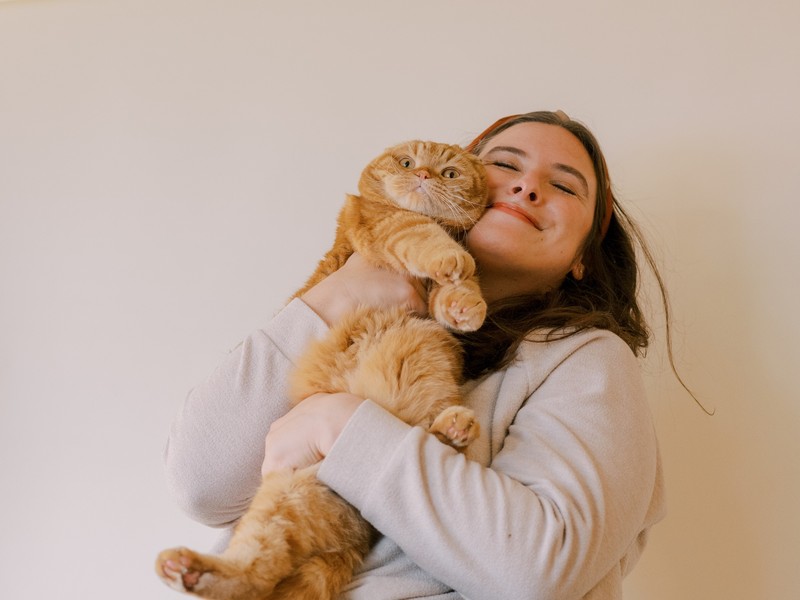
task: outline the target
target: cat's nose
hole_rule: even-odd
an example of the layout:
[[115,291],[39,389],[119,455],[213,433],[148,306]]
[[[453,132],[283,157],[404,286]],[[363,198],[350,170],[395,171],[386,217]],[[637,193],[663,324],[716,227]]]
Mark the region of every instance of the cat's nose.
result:
[[430,178],[430,175],[427,170],[423,169],[419,169],[414,173],[421,179],[426,179]]

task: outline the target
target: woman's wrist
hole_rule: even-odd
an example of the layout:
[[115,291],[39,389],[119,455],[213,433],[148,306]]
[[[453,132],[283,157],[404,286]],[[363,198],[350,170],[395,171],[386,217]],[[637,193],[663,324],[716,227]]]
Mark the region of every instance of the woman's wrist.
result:
[[300,299],[305,303],[330,326],[336,325],[343,316],[350,313],[360,306],[365,306],[381,309],[392,307],[402,307],[407,310],[424,316],[427,312],[424,284],[417,280],[392,271],[374,266],[357,254],[353,254],[340,269],[332,273],[302,295]]
[[261,468],[263,474],[273,471],[287,469],[293,470],[310,466],[325,458],[352,416],[363,401],[360,397],[347,393],[317,393],[302,401],[285,415],[272,423],[265,441],[265,458]]
[[300,298],[311,309],[330,327],[337,323],[345,314],[354,310],[358,304],[351,297],[345,286],[337,285],[335,280],[329,276],[304,293]]
[[364,400],[363,398],[347,393],[336,393],[328,395],[324,398],[320,397],[318,401],[328,404],[329,409],[325,414],[321,414],[322,423],[320,428],[319,451],[323,458],[328,454],[353,415]]

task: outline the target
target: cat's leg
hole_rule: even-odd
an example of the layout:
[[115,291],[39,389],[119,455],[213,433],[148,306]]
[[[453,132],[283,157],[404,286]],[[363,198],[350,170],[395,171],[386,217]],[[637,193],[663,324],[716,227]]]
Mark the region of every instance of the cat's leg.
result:
[[459,450],[463,450],[480,435],[480,427],[472,410],[463,406],[457,405],[446,408],[434,420],[428,431],[434,434],[443,442]]
[[304,546],[303,528],[307,525],[295,511],[302,510],[308,481],[315,480],[315,471],[306,471],[294,474],[287,471],[272,473],[265,477],[247,511],[240,521],[226,551],[220,556],[200,554],[184,548],[163,551],[157,559],[156,572],[172,588],[215,600],[260,600],[268,596],[280,581],[291,574],[300,562],[316,549]]
[[363,556],[353,552],[342,553],[328,553],[323,556],[312,557],[301,565],[297,569],[291,576],[283,580],[266,600],[336,600],[344,588],[351,580],[356,569],[363,561]]
[[486,315],[487,306],[482,296],[478,283],[473,279],[468,279],[456,284],[432,285],[428,298],[429,312],[438,322],[452,329],[460,331],[475,331],[482,325]]
[[411,274],[433,280],[442,285],[449,284],[458,284],[470,278],[475,274],[476,266],[473,257],[455,241],[442,231],[438,230],[438,226],[433,225],[427,228],[427,236],[416,238],[411,234],[406,245],[395,250],[401,262]]
[[360,227],[354,227],[346,232],[353,249],[373,264],[383,265],[399,272],[407,272],[416,277],[434,280],[441,284],[458,283],[473,276],[476,270],[474,258],[440,226],[428,217],[407,211],[393,211],[388,218],[381,219],[365,227],[363,219],[357,221]]
[[295,492],[286,500],[283,518],[291,518],[294,522],[293,533],[289,541],[296,559],[291,573],[282,579],[264,600],[334,600],[342,589],[352,578],[354,571],[363,561],[374,539],[375,531],[363,518],[357,510],[315,478],[315,470],[310,477],[305,477],[297,484]]
[[186,548],[176,548],[161,552],[156,563],[157,574],[170,587],[175,590],[214,600],[260,600],[269,589],[265,591],[243,575],[243,567],[222,557],[200,554]]

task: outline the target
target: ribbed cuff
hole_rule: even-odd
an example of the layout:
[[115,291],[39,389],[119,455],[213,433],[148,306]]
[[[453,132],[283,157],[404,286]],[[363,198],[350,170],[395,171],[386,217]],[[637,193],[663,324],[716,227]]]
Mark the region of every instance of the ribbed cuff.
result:
[[317,475],[319,479],[356,507],[363,510],[369,495],[371,485],[380,480],[380,475],[409,432],[411,427],[370,400],[366,400],[359,406],[346,425],[321,465]]
[[329,331],[325,322],[309,307],[302,300],[295,298],[280,311],[273,318],[263,330],[281,352],[293,364],[297,363],[297,358],[305,352],[310,341],[321,337]]

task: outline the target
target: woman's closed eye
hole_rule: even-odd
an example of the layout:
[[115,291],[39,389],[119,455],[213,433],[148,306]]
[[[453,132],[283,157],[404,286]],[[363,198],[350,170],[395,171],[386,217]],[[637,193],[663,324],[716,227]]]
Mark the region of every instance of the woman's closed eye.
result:
[[574,196],[577,196],[577,193],[568,185],[558,182],[553,182],[552,185],[561,191]]
[[505,169],[517,171],[519,170],[515,165],[501,161],[491,161],[487,164]]

